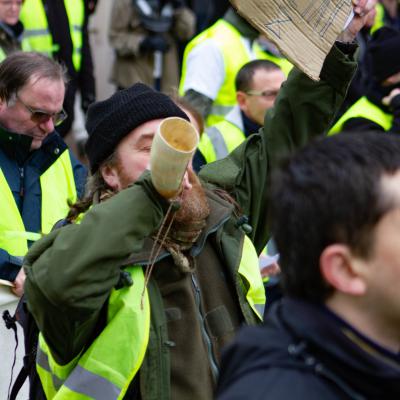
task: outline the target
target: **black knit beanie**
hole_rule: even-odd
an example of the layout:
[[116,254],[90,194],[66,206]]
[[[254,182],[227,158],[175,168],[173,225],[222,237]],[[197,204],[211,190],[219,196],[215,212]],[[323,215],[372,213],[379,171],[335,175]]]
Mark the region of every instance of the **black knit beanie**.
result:
[[368,52],[371,65],[371,73],[376,82],[380,83],[389,77],[399,72],[400,72],[400,32],[394,28],[384,27],[374,33],[368,45]]
[[146,122],[156,119],[160,119],[174,116],[183,118],[189,120],[186,114],[166,95],[156,91],[141,83],[137,83],[127,89],[118,91],[109,98],[105,100],[94,103],[89,107],[87,116],[86,127],[89,136],[85,149],[89,162],[92,174],[96,172],[101,163],[112,154],[121,140],[134,129]]

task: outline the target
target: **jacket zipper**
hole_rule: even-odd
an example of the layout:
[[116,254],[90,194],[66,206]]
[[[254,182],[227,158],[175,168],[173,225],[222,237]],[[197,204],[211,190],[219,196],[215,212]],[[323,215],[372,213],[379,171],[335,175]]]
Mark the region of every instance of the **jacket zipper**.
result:
[[196,278],[193,272],[191,275],[192,285],[194,289],[196,305],[197,305],[198,318],[200,325],[201,332],[207,348],[207,352],[212,374],[216,383],[219,375],[219,369],[213,353],[212,344],[210,337],[205,326],[203,314],[201,304],[201,292]]
[[194,257],[198,256],[202,250],[207,239],[209,235],[210,235],[215,232],[226,222],[231,218],[231,215],[228,215],[212,228],[209,230],[207,232],[204,236],[201,242],[193,246],[190,252],[191,256]]

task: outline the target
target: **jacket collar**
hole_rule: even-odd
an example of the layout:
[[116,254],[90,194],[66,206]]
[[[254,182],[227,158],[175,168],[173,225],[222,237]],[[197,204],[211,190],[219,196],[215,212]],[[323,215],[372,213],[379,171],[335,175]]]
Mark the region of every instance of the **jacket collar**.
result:
[[246,115],[242,110],[241,112],[244,128],[244,133],[246,138],[255,133],[259,131],[262,126],[252,120],[246,116]]
[[29,136],[16,133],[8,130],[1,126],[0,127],[0,145],[3,150],[9,158],[16,160],[18,164],[22,165],[30,154],[30,149],[33,138]]
[[23,166],[29,158],[30,163],[36,167],[40,173],[43,173],[67,148],[66,144],[55,130],[44,139],[40,148],[36,150],[31,151],[32,137],[10,131],[1,126],[0,127],[0,147],[8,157],[16,162],[19,166]]
[[248,118],[238,105],[235,105],[229,113],[225,117],[226,120],[241,130],[244,134],[246,138],[252,134],[258,132],[261,127],[260,125],[253,121]]
[[388,114],[392,114],[390,108],[382,103],[382,99],[390,93],[391,91],[395,86],[391,87],[387,87],[385,88],[379,85],[376,81],[372,80],[371,81],[368,86],[366,92],[366,96],[368,100],[379,108],[384,112]]
[[12,26],[0,21],[0,28],[4,33],[6,35],[10,38],[20,41],[22,40],[23,26],[21,22],[19,21],[14,25]]
[[386,350],[366,337],[336,315],[323,306],[313,304],[296,299],[284,299],[280,304],[281,313],[280,317],[282,322],[286,326],[297,343],[302,342],[306,344],[306,353],[308,352],[337,376],[341,377],[348,386],[360,393],[366,393],[375,399],[382,391],[382,384],[392,388],[387,393],[397,393],[400,397],[400,359],[399,355]]
[[[205,189],[206,194],[210,209],[210,213],[206,221],[206,225],[198,239],[190,251],[190,254],[194,257],[200,253],[206,241],[208,236],[217,231],[219,227],[223,225],[230,217],[233,211],[233,205],[219,196],[209,189]],[[148,263],[154,242],[152,238],[146,238],[142,250],[138,253],[132,253],[122,265],[145,265]],[[164,249],[162,249],[156,261],[157,262],[171,254]]]

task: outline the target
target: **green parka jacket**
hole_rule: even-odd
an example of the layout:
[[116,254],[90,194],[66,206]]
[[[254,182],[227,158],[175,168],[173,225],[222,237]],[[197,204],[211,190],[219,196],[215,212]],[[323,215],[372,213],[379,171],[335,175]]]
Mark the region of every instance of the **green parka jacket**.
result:
[[[200,178],[206,190],[211,210],[206,229],[191,250],[199,274],[200,291],[209,303],[221,288],[221,301],[227,300],[227,311],[231,318],[231,328],[222,333],[223,340],[216,335],[212,351],[217,363],[221,345],[225,344],[242,322],[256,322],[255,317],[246,305],[241,281],[236,274],[245,233],[237,225],[239,216],[228,202],[218,195],[216,188],[224,189],[240,204],[242,215],[248,216],[252,231],[248,234],[259,254],[269,238],[268,219],[268,196],[271,170],[282,156],[305,144],[313,137],[325,133],[343,99],[356,64],[334,47],[324,63],[320,82],[314,82],[294,68],[278,96],[274,108],[267,113],[264,129],[249,138],[225,159],[209,164],[202,169]],[[135,184],[87,212],[80,225],[70,225],[54,231],[33,246],[26,257],[25,268],[27,275],[25,287],[29,307],[55,359],[61,364],[66,364],[83,350],[101,329],[102,317],[111,290],[119,281],[121,266],[131,264],[146,264],[148,257],[148,239],[160,225],[166,209],[166,202],[156,193],[147,171]],[[160,287],[158,278],[164,273],[166,281],[170,275],[166,272],[172,263],[168,253],[161,253],[149,289],[152,318],[149,347],[140,372],[140,391],[143,399],[203,399],[212,398],[213,382],[212,369],[203,355],[205,346],[184,343],[188,337],[196,340],[198,327],[182,318],[181,325],[175,325],[181,311],[170,306],[175,303],[169,296],[174,286],[167,283]],[[221,283],[215,283],[222,276]]]

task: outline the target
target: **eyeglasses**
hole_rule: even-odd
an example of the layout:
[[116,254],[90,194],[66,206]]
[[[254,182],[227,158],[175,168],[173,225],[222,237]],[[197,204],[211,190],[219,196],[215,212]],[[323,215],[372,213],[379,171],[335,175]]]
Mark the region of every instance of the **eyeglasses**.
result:
[[61,124],[67,117],[68,116],[64,109],[58,112],[54,113],[49,113],[45,111],[39,109],[35,109],[29,106],[21,100],[19,96],[17,94],[16,96],[17,100],[30,112],[31,116],[31,120],[37,124],[47,122],[50,118],[52,119],[55,126],[57,126]]
[[1,0],[0,3],[2,5],[5,7],[10,8],[13,6],[21,7],[23,2],[22,0],[13,1],[11,0]]
[[248,90],[250,91],[246,91],[245,93],[251,96],[259,96],[263,97],[267,99],[271,99],[276,98],[279,92],[279,90],[266,90],[262,91]]

